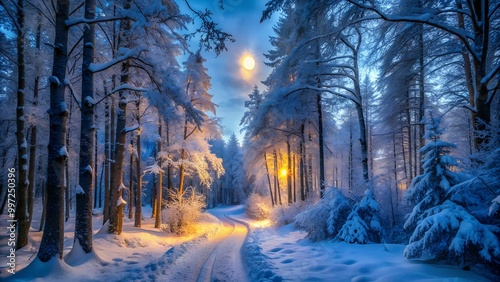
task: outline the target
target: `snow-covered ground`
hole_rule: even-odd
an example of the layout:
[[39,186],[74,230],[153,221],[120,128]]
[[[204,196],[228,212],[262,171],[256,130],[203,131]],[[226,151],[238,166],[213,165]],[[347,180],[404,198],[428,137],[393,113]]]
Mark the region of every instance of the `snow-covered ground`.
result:
[[[395,281],[491,281],[473,272],[460,270],[456,267],[425,264],[406,260],[403,255],[404,245],[386,245],[382,244],[362,245],[351,245],[346,243],[326,242],[313,243],[305,237],[306,233],[296,230],[290,225],[279,228],[272,227],[269,221],[257,221],[248,219],[245,215],[243,206],[215,208],[206,213],[199,225],[197,234],[189,236],[179,236],[169,235],[153,227],[153,221],[145,212],[145,220],[141,229],[133,228],[133,221],[126,219],[124,225],[124,232],[119,236],[97,233],[94,237],[95,255],[73,254],[60,263],[42,264],[36,261],[36,251],[42,233],[33,231],[31,235],[31,245],[17,253],[18,271],[15,275],[6,274],[2,263],[0,280],[21,281],[195,281]],[[70,251],[73,240],[73,223],[66,224],[65,255]],[[97,215],[94,219],[95,232],[99,231],[101,224],[101,217]],[[26,269],[20,270],[30,264]]]
[[[304,238],[306,233],[294,229],[291,224],[277,229],[269,228],[257,230],[251,234],[249,240],[258,246],[262,257],[269,261],[265,267],[259,263],[253,270],[254,279],[267,279],[276,281],[282,279],[289,281],[491,281],[470,271],[466,271],[450,266],[434,265],[410,261],[403,256],[404,245],[382,244],[370,244],[364,245],[333,242],[328,241],[313,243],[309,240]],[[246,248],[251,248],[247,244]]]

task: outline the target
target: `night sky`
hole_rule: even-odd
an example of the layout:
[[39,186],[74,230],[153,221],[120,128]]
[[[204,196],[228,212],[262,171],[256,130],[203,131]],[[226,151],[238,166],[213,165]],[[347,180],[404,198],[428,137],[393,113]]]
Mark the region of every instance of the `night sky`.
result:
[[[271,48],[268,37],[274,34],[272,28],[275,23],[275,18],[260,24],[260,18],[265,7],[266,0],[245,1],[241,0],[224,0],[224,11],[218,7],[218,0],[205,1],[201,0],[190,1],[191,6],[197,10],[210,9],[214,14],[213,18],[223,30],[233,35],[236,41],[228,44],[228,51],[220,54],[217,58],[213,52],[205,52],[204,57],[208,60],[205,64],[212,79],[212,88],[210,92],[213,96],[213,102],[219,105],[216,115],[221,118],[224,129],[224,139],[228,139],[233,132],[237,135],[240,142],[243,140],[239,124],[245,110],[244,103],[256,84],[261,91],[265,89],[261,83],[272,70],[264,64],[265,59],[263,54],[268,52]],[[256,62],[255,68],[251,71],[244,70],[241,62],[244,55],[251,55]],[[196,45],[191,44],[194,50]]]

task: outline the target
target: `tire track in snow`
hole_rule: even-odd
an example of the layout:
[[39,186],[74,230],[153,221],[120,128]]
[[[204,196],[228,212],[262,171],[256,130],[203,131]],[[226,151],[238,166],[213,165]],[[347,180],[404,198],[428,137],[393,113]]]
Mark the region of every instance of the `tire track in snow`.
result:
[[[222,241],[212,250],[210,254],[205,261],[198,276],[197,282],[213,281],[214,271],[215,261],[216,263],[218,253],[223,241]],[[236,224],[232,223],[233,227],[232,232],[227,236],[231,236],[233,235],[236,228]]]

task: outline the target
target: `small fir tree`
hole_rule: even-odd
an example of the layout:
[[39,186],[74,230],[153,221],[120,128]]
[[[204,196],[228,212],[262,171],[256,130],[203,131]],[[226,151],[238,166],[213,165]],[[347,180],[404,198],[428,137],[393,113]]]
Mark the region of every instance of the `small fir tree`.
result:
[[500,261],[500,245],[499,241],[500,227],[493,225],[487,225],[480,222],[477,216],[481,217],[481,213],[474,212],[476,205],[470,203],[478,197],[470,197],[466,202],[458,191],[462,191],[464,187],[474,187],[467,184],[474,183],[474,179],[464,182],[468,178],[464,174],[456,172],[457,163],[453,157],[449,156],[450,149],[456,147],[452,144],[438,140],[442,132],[439,126],[439,119],[432,119],[432,123],[427,126],[426,138],[431,141],[422,148],[424,173],[413,181],[413,185],[408,193],[407,198],[416,204],[410,216],[405,224],[405,228],[409,229],[416,226],[408,244],[404,251],[404,255],[409,259],[428,260],[438,260],[451,263],[456,263],[465,267],[479,263],[486,265],[497,265]]
[[443,203],[445,199],[446,194],[452,186],[463,181],[464,177],[463,175],[454,171],[457,165],[456,159],[449,155],[451,149],[456,147],[454,144],[440,140],[443,131],[440,126],[440,118],[431,118],[430,123],[426,124],[426,129],[425,138],[430,141],[420,150],[423,156],[422,158],[424,173],[416,177],[412,182],[412,186],[408,191],[405,199],[415,206],[404,226],[406,230],[413,230],[417,224],[422,218],[423,213],[428,209]]
[[344,241],[348,243],[366,244],[367,243],[380,243],[382,239],[382,230],[379,215],[380,209],[378,204],[374,198],[373,193],[371,189],[367,189],[363,198],[355,207],[349,215],[345,223],[336,238],[340,241]]

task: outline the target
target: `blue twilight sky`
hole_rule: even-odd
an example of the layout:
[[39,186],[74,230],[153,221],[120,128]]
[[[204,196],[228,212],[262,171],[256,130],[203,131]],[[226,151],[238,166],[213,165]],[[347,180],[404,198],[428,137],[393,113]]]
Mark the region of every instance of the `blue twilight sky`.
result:
[[[240,142],[243,140],[239,124],[245,110],[244,103],[256,84],[261,91],[265,89],[261,83],[272,70],[264,64],[265,59],[263,54],[268,52],[272,47],[268,38],[274,34],[272,28],[276,21],[272,19],[260,24],[260,18],[265,7],[266,0],[224,0],[224,11],[218,7],[218,0],[191,0],[190,3],[193,8],[200,10],[207,8],[213,12],[213,18],[220,28],[233,35],[236,41],[227,45],[228,51],[220,54],[217,58],[213,52],[205,52],[204,57],[208,60],[205,64],[211,77],[212,87],[210,93],[214,95],[213,100],[218,105],[217,116],[221,118],[224,129],[224,139],[228,139],[233,132],[237,135]],[[244,70],[241,63],[243,55],[251,55],[256,61],[256,67],[251,71]],[[193,43],[191,47],[195,50],[197,46]],[[182,7],[183,3],[179,2]]]

